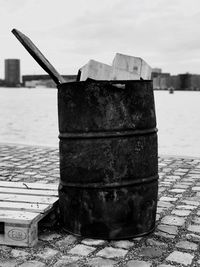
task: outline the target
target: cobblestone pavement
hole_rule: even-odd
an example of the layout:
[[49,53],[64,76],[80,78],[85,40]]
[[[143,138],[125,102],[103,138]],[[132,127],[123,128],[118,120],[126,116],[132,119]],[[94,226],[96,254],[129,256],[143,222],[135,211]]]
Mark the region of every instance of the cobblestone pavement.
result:
[[[92,266],[96,267],[101,266],[152,267],[157,266],[161,267],[180,266],[200,266],[200,208],[200,159],[195,158],[173,157],[159,157],[159,199],[158,203],[156,228],[153,233],[145,237],[128,240],[114,241],[110,242],[103,240],[96,240],[80,238],[70,235],[64,232],[57,226],[51,229],[44,229],[40,231],[38,244],[32,248],[27,248],[0,246],[0,266],[6,266],[10,267],[17,266],[26,267],[33,266],[37,267],[50,266],[60,267],[63,266]],[[58,183],[59,175],[58,149],[54,148],[33,147],[29,146],[0,144],[0,181],[19,181],[49,183]]]

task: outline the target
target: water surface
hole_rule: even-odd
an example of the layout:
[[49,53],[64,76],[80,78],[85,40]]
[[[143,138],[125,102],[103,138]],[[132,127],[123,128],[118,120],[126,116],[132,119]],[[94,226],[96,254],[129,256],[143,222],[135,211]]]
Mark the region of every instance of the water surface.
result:
[[[58,130],[57,107],[57,89],[32,89],[20,88],[16,89],[6,88],[0,88],[0,142],[9,143],[17,143],[35,145],[39,145],[58,146]],[[191,92],[177,91],[173,94],[170,94],[166,91],[154,91],[157,120],[158,134],[158,141],[159,154],[191,156],[200,156],[200,92]]]

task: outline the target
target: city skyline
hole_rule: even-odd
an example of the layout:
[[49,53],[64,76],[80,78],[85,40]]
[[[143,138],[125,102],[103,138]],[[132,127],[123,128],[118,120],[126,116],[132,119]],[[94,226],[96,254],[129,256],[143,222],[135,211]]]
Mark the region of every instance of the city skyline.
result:
[[[55,82],[48,74],[24,75],[19,73],[21,68],[20,63],[20,59],[5,59],[5,79],[0,79],[0,87],[24,87],[33,88],[37,86],[50,87],[57,87]],[[163,70],[159,68],[155,68],[150,72],[144,75],[151,75],[143,79],[151,79],[153,83],[153,89],[158,90],[187,90],[200,91],[200,74],[196,74],[184,73],[176,75],[172,75],[169,73],[165,73],[161,71]],[[62,74],[63,78],[63,81],[68,82],[77,81],[77,75],[66,75]],[[99,76],[97,79],[102,80]],[[95,77],[92,78],[96,79]]]
[[[43,67],[40,67],[41,71],[37,73],[22,73],[21,70],[22,66],[21,65],[21,59],[19,58],[5,58],[3,61],[4,66],[3,67],[3,77],[0,77],[0,80],[4,80],[5,78],[5,62],[8,60],[19,60],[20,64],[20,78],[22,78],[22,76],[34,75],[38,76],[36,75],[50,75],[46,73],[42,68]],[[193,73],[187,72],[183,73],[179,72],[175,74],[173,74],[170,72],[164,72],[159,66],[156,66],[152,67],[152,73],[154,72],[159,73],[173,75],[171,76],[175,75],[188,74],[196,75],[200,75],[200,71],[199,73]],[[59,73],[63,76],[70,75],[68,76],[72,75],[73,76],[78,74],[76,73]]]
[[79,68],[86,64],[91,58],[110,65],[116,52],[134,56],[142,57],[150,66],[162,68],[163,72],[170,72],[171,74],[186,73],[200,73],[200,58],[198,58],[199,50],[200,37],[198,33],[198,26],[200,22],[200,2],[197,0],[157,0],[153,1],[145,0],[124,1],[120,0],[87,0],[87,3],[82,0],[67,1],[63,0],[56,1],[50,0],[45,0],[41,1],[37,0],[19,0],[15,1],[7,0],[0,0],[1,7],[0,14],[1,29],[0,34],[1,47],[0,60],[0,77],[4,78],[4,58],[20,58],[22,67],[21,74],[41,74],[45,73],[41,68],[31,57],[19,43],[11,33],[12,28],[17,28],[32,39],[32,40],[60,73],[77,74]]

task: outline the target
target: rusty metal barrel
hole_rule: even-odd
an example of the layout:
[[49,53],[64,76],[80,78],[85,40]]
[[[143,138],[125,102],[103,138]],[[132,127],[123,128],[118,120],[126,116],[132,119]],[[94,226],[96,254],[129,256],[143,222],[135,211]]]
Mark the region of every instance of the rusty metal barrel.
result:
[[63,229],[70,233],[85,237],[106,239],[110,240],[130,238],[144,235],[153,231],[155,226],[158,186],[158,171],[157,138],[156,119],[152,81],[90,81],[65,83],[58,86],[58,103],[59,135],[60,173],[59,200],[61,221]]

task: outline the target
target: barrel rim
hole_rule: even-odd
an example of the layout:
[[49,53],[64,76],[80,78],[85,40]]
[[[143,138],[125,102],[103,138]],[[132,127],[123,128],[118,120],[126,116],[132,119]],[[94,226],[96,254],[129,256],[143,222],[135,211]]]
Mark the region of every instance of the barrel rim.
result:
[[143,135],[147,135],[154,134],[158,132],[158,129],[155,127],[147,129],[138,129],[120,130],[120,129],[113,131],[98,131],[80,132],[60,132],[58,137],[60,138],[58,139],[82,139],[101,138],[113,138],[130,136],[134,136],[138,135],[142,136]]
[[143,232],[135,234],[122,236],[116,237],[109,237],[105,235],[94,236],[92,235],[86,235],[74,232],[67,229],[62,225],[61,225],[63,230],[67,233],[75,236],[78,237],[87,238],[98,239],[102,238],[101,239],[110,241],[115,240],[123,240],[121,239],[127,240],[133,238],[137,238],[146,236],[154,232],[156,227],[154,223],[154,226],[148,231]]
[[67,85],[74,85],[78,84],[81,85],[81,84],[83,85],[87,83],[93,83],[100,84],[98,83],[106,84],[106,83],[111,85],[114,84],[126,84],[135,83],[133,84],[142,83],[152,83],[153,81],[152,79],[148,80],[98,80],[88,79],[85,81],[73,81],[59,84],[58,86],[57,84],[57,88],[59,89]]
[[138,184],[146,184],[150,183],[157,182],[159,178],[159,175],[157,174],[152,176],[146,177],[138,178],[131,180],[121,180],[118,182],[107,183],[103,182],[78,183],[68,182],[64,182],[61,178],[60,181],[60,186],[67,187],[80,188],[84,188],[101,189],[112,188],[123,187],[127,187],[134,186]]

